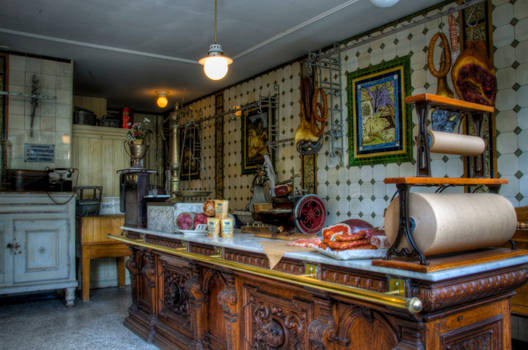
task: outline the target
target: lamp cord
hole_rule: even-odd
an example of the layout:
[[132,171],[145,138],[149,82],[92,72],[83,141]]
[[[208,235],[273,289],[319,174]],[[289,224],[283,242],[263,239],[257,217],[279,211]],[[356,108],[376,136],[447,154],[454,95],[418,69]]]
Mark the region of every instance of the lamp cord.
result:
[[214,22],[214,39],[215,45],[217,42],[217,0],[215,0],[215,10],[214,17],[215,15]]

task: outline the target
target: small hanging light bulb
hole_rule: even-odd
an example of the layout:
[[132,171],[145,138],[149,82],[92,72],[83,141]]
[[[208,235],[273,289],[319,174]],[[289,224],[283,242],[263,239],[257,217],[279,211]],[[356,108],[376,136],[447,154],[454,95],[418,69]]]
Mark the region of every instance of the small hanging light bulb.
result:
[[158,97],[156,101],[158,107],[160,108],[164,108],[168,105],[167,93],[163,91],[158,93]]

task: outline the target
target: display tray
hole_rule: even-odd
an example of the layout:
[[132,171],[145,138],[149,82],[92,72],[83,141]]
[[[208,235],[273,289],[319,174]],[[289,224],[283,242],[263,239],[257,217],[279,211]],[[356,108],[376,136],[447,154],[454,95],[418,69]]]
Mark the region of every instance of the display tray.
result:
[[188,230],[179,229],[179,232],[183,233],[185,235],[203,235],[208,233],[206,224],[199,224],[194,228],[196,229]]
[[342,260],[364,259],[368,259],[385,257],[387,253],[387,249],[351,249],[340,251],[334,251],[329,248],[323,249],[317,247],[315,250],[320,253],[335,259]]
[[207,234],[207,230],[187,230],[179,229],[179,232],[183,233],[185,235],[203,235]]
[[461,253],[454,253],[449,255],[435,256],[427,257],[428,265],[421,265],[417,259],[406,258],[402,257],[393,257],[393,260],[375,260],[371,262],[373,266],[393,268],[417,272],[427,273],[462,267],[478,264],[492,262],[524,255],[528,255],[528,250],[521,250],[523,249],[514,250],[507,248],[488,248],[476,251]]

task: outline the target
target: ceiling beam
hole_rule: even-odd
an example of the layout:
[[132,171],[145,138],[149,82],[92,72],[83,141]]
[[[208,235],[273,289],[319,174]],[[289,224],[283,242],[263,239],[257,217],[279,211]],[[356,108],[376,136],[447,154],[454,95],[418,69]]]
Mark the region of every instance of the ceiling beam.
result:
[[360,0],[349,0],[344,3],[334,7],[321,13],[320,14],[300,23],[270,38],[259,43],[236,55],[232,58],[237,59],[250,53],[273,42],[281,39],[301,29],[325,18],[355,3]]
[[115,47],[90,43],[81,41],[72,40],[56,37],[43,35],[20,31],[13,30],[5,28],[0,28],[0,33],[4,33],[14,35],[55,42],[69,45],[73,45],[114,52],[123,53],[152,58],[173,61],[190,64],[199,64],[198,61],[189,59],[146,52]]

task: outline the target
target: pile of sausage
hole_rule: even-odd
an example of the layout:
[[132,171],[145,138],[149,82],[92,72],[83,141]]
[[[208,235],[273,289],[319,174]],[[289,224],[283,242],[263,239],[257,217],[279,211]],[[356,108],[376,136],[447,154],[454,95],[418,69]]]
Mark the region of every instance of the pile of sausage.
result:
[[350,220],[326,228],[322,230],[323,240],[319,246],[322,249],[330,248],[331,250],[338,251],[353,249],[378,249],[378,246],[371,243],[371,237],[384,235],[383,231],[373,227],[369,224],[360,220]]
[[330,248],[332,250],[338,250],[361,249],[377,249],[377,247],[371,244],[370,245],[370,240],[366,238],[367,232],[364,230],[356,233],[348,234],[338,234],[331,237],[334,240],[327,239],[324,236],[323,242],[318,246],[322,249]]

